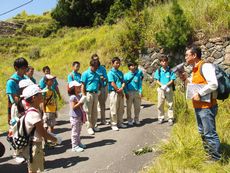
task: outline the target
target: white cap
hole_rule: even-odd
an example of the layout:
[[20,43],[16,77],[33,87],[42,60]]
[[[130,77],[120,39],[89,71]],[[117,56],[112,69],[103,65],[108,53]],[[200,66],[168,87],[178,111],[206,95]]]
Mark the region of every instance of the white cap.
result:
[[74,86],[81,86],[81,83],[80,83],[76,81],[71,81],[69,84],[69,88],[72,88]]
[[19,84],[19,88],[24,88],[30,85],[31,85],[35,84],[29,79],[24,79],[20,81]]
[[55,79],[57,77],[49,74],[47,74],[46,73],[45,78],[49,80],[51,79]]
[[34,85],[30,85],[26,87],[23,91],[21,96],[19,97],[24,97],[24,99],[27,99],[39,93],[42,93],[47,91],[47,89],[41,90],[37,84],[32,84]]

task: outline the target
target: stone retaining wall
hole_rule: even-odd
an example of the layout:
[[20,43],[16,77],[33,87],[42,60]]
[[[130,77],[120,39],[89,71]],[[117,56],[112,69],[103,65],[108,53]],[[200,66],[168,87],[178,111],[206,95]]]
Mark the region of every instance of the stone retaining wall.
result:
[[[202,58],[209,62],[214,63],[212,64],[217,64],[230,74],[230,36],[228,37],[219,37],[213,38],[206,40],[202,40],[194,42],[194,44],[201,47],[202,51]],[[157,69],[159,65],[159,61],[158,58],[162,55],[162,51],[159,48],[155,47],[154,48],[150,48],[148,49],[146,54],[142,54],[140,57],[141,58],[140,67],[143,71],[145,75],[145,79],[148,80],[150,76]],[[174,57],[176,60],[180,59],[180,60],[184,59],[184,55],[179,55],[179,54]],[[186,67],[186,71],[191,72],[191,67]]]

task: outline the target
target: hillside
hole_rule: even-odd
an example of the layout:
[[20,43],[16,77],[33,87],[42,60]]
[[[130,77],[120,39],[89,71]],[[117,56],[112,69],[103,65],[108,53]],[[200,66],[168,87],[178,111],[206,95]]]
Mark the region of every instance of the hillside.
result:
[[[7,128],[6,121],[6,108],[7,102],[5,92],[5,82],[14,71],[12,64],[15,58],[21,56],[25,57],[36,70],[40,71],[44,65],[49,65],[53,74],[64,80],[71,69],[71,65],[72,61],[79,61],[81,64],[80,72],[83,72],[88,66],[90,55],[96,52],[101,58],[102,64],[105,64],[108,69],[110,66],[110,59],[114,56],[123,56],[122,48],[119,44],[118,38],[124,29],[124,21],[120,20],[117,24],[111,26],[105,25],[99,27],[85,28],[71,28],[65,27],[60,29],[56,27],[55,21],[47,14],[40,16],[29,16],[24,13],[8,21],[12,22],[24,24],[24,27],[17,29],[14,35],[0,35],[0,82],[0,115],[0,133],[4,132]],[[230,156],[230,134],[229,105],[229,99],[220,104],[220,115],[218,119],[218,129],[220,133],[225,154],[224,163],[218,164],[210,167],[202,162],[206,159],[205,154],[201,150],[201,144],[197,132],[193,113],[191,109],[185,118],[184,112],[178,112],[178,124],[174,127],[171,138],[168,144],[163,146],[165,152],[162,156],[156,163],[156,167],[149,170],[149,172],[212,172],[229,172],[230,168],[229,160]],[[186,16],[195,32],[202,32],[203,36],[207,38],[218,36],[230,36],[230,20],[229,16],[230,10],[230,0],[178,0]],[[172,3],[168,3],[146,8],[150,17],[145,39],[145,43],[146,47],[156,46],[155,33],[164,27],[163,22],[169,12]],[[154,93],[147,83],[145,86],[145,91],[144,95],[154,102],[156,101]],[[184,104],[184,100],[179,100],[177,109],[182,111]],[[198,39],[197,35],[194,35],[194,41]],[[178,93],[178,97],[181,98],[182,93]],[[127,69],[123,67],[124,72]]]

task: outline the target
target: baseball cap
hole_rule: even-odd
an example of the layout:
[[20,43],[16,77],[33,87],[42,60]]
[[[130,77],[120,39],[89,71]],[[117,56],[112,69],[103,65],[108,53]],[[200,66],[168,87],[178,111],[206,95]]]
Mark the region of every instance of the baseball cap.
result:
[[81,83],[80,83],[76,81],[71,81],[69,84],[69,88],[72,88],[74,86],[81,86]]
[[20,81],[19,84],[19,88],[24,88],[30,85],[31,85],[35,84],[29,79],[24,79]]
[[51,79],[55,79],[57,77],[49,74],[47,74],[46,73],[45,78],[49,80]]
[[19,97],[24,97],[24,99],[27,99],[39,93],[43,93],[47,91],[47,89],[45,89],[41,90],[37,84],[32,84],[34,85],[30,85],[26,87],[23,91],[21,96]]

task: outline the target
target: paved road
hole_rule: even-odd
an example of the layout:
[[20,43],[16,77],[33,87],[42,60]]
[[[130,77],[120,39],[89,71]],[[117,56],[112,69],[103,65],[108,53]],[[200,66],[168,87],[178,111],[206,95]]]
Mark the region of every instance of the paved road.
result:
[[[159,144],[163,140],[167,140],[169,135],[170,127],[165,123],[161,125],[157,124],[157,113],[156,106],[151,104],[150,102],[142,101],[142,107],[140,116],[141,118],[141,125],[137,127],[132,127],[124,129],[120,129],[119,131],[112,131],[109,125],[98,125],[101,131],[92,136],[87,134],[85,125],[83,126],[81,138],[82,138],[82,143],[86,144],[87,148],[83,153],[75,153],[71,151],[71,139],[70,141],[71,130],[68,113],[68,103],[59,111],[58,124],[56,127],[56,133],[60,135],[63,139],[63,143],[55,148],[56,149],[46,151],[45,161],[45,171],[51,173],[134,173],[138,172],[151,163],[158,154],[158,152],[152,152],[137,156],[133,154],[133,151],[146,146],[154,146]],[[26,164],[22,165],[17,165],[11,157],[12,151],[10,151],[9,146],[6,141],[5,136],[0,137],[0,141],[4,143],[6,147],[6,153],[0,160],[0,173],[5,173],[9,172],[22,173],[26,172]],[[69,100],[66,92],[66,84],[64,80],[59,80],[59,84],[62,95],[65,100]],[[106,115],[109,120],[109,108],[107,103]],[[36,72],[35,76],[38,78],[42,74]],[[125,113],[124,117],[126,117]]]

